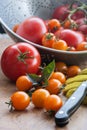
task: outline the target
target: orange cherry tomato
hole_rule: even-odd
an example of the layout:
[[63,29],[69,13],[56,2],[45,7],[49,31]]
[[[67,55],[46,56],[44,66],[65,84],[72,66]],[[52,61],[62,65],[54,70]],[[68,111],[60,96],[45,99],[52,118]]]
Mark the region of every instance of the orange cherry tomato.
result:
[[17,30],[19,26],[19,24],[16,24],[13,28],[12,30],[16,33]]
[[33,84],[29,78],[25,75],[21,76],[16,80],[16,85],[17,89],[21,91],[25,91],[29,90],[32,86]]
[[49,79],[48,82],[48,86],[47,84],[46,88],[50,93],[51,94],[58,94],[60,91],[62,84],[59,80],[55,79]]
[[32,101],[35,106],[35,107],[39,108],[43,108],[45,99],[51,94],[47,91],[48,90],[42,89],[41,88],[36,90],[35,90],[32,95]]
[[87,50],[87,41],[86,43],[85,41],[81,43],[77,45],[76,51],[77,50],[78,51],[82,51]]
[[52,33],[45,33],[42,38],[42,45],[46,47],[52,48],[53,43],[55,43],[56,39],[55,35]]
[[64,25],[63,25],[65,29],[70,28],[68,29],[77,30],[77,25],[74,20],[71,20],[67,19],[66,21],[65,19]]
[[13,93],[11,97],[12,108],[13,106],[15,110],[25,110],[28,106],[30,103],[30,98],[27,93],[26,93],[22,91],[18,91],[18,92]]
[[63,104],[63,102],[61,98],[59,96],[52,94],[53,95],[49,95],[45,100],[44,104],[44,108],[48,111],[55,111],[55,112],[59,110]]
[[65,75],[61,72],[55,72],[51,75],[50,79],[56,79],[59,80],[63,85],[65,83],[66,79]]
[[55,71],[58,71],[63,73],[66,74],[67,72],[68,67],[67,67],[66,63],[59,61],[60,62],[56,62],[55,65]]
[[67,73],[67,77],[71,77],[75,76],[81,72],[81,71],[80,67],[76,65],[71,65],[73,66],[68,67]]
[[49,32],[53,32],[53,33],[57,31],[61,26],[61,24],[59,20],[55,19],[51,19],[50,21],[49,19],[48,26],[48,30]]
[[53,43],[52,48],[59,50],[67,50],[68,46],[66,42],[63,40],[57,40],[57,41]]

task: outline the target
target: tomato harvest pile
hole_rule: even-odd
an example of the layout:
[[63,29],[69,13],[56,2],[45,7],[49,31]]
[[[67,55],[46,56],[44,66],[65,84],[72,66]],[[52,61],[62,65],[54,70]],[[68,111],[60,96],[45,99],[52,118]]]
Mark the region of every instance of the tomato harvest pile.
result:
[[[31,103],[37,108],[42,108],[46,110],[47,112],[56,113],[60,108],[63,104],[63,100],[61,96],[61,94],[65,95],[66,97],[70,97],[73,92],[75,91],[82,81],[87,80],[87,69],[81,70],[80,66],[74,65],[69,66],[65,63],[60,61],[56,62],[54,58],[50,63],[46,64],[47,63],[42,63],[41,58],[41,56],[38,50],[33,46],[27,43],[23,42],[19,42],[7,47],[2,54],[1,59],[1,67],[2,71],[9,80],[14,81],[16,90],[16,92],[11,95],[10,100],[10,101],[6,103],[10,106],[11,110],[25,110],[29,105]],[[56,8],[53,13],[52,19],[44,20],[38,17],[31,17],[19,24],[14,26],[13,30],[18,34],[26,39],[38,44],[51,48],[57,49],[59,50],[74,51],[78,51],[87,50],[87,43],[86,39],[87,26],[86,21],[87,23],[87,5],[80,3],[80,5],[75,4],[77,3],[73,3],[70,5],[62,5]],[[85,100],[85,104],[87,104],[87,97]],[[75,87],[72,87],[74,83]]]
[[43,108],[48,112],[53,112],[51,113],[58,111],[61,106],[63,105],[63,101],[60,95],[62,91],[62,87],[65,83],[67,78],[72,77],[78,74],[81,70],[79,66],[73,65],[72,66],[68,66],[63,62],[55,62],[54,60],[47,65],[45,64],[41,64],[41,58],[39,53],[36,48],[32,46],[27,43],[22,42],[10,46],[5,49],[1,57],[1,67],[3,72],[7,77],[9,79],[12,81],[14,81],[16,89],[17,89],[16,92],[11,95],[11,98],[9,102],[5,102],[10,105],[11,110],[15,109],[16,110],[25,110],[29,105],[31,101],[33,103],[35,107],[39,108]]
[[77,3],[73,2],[74,3],[59,6],[55,9],[52,15],[52,17],[51,19],[47,19],[45,20],[39,17],[34,16],[26,19],[22,22],[19,24],[14,26],[13,31],[17,33],[19,35],[28,40],[37,44],[39,44],[43,46],[59,50],[70,51],[80,51],[87,50],[87,40],[86,35],[87,37],[87,5],[83,3],[79,2],[78,6]]

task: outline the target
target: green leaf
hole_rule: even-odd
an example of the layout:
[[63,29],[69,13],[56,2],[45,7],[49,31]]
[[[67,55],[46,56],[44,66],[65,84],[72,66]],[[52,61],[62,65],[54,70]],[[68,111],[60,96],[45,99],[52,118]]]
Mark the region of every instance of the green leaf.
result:
[[32,81],[34,86],[39,86],[37,85],[44,87],[48,85],[48,80],[50,77],[50,76],[54,70],[55,68],[55,61],[53,60],[52,62],[47,65],[47,66],[43,68],[41,77],[35,74],[27,74],[28,78]]
[[33,85],[38,85],[38,83],[40,79],[40,77],[38,75],[34,74],[27,74],[28,78],[33,82]]
[[54,60],[46,66],[42,71],[42,78],[45,82],[46,79],[49,79],[50,75],[51,75],[55,68],[55,61]]

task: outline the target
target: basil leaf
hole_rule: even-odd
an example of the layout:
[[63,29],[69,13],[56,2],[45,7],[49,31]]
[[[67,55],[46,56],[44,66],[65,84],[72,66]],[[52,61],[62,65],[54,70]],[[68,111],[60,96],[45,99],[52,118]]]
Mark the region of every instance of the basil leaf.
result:
[[28,78],[32,81],[33,85],[38,85],[38,83],[40,79],[40,77],[38,75],[34,74],[27,74]]
[[44,81],[48,79],[49,79],[50,75],[51,75],[55,68],[55,61],[54,60],[45,67],[44,68],[42,71],[42,77],[43,81]]
[[47,66],[43,68],[41,77],[35,74],[27,74],[28,78],[33,82],[33,85],[38,85],[44,87],[48,85],[48,80],[50,77],[50,76],[54,70],[55,68],[55,61],[53,60],[52,62],[47,65]]

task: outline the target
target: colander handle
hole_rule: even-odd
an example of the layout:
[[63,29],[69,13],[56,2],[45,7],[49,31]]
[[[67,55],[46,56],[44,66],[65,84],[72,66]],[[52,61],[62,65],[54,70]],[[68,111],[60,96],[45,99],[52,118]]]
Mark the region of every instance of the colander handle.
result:
[[87,90],[87,81],[84,81],[72,95],[60,109],[55,115],[55,119],[56,125],[61,126],[62,126],[66,125],[69,121],[69,117],[75,112],[82,102],[85,96],[86,96]]

